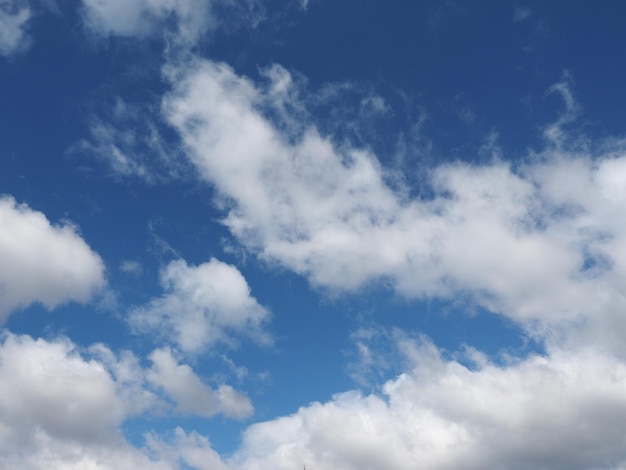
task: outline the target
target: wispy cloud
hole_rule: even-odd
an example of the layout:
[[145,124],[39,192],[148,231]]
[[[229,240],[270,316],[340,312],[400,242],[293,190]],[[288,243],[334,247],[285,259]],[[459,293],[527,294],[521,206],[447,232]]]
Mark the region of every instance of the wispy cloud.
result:
[[113,105],[100,115],[92,115],[88,125],[90,138],[81,140],[73,145],[68,151],[71,155],[92,157],[103,164],[114,178],[138,178],[149,184],[161,183],[188,177],[192,171],[184,162],[177,147],[163,137],[164,125],[153,118],[158,111],[158,104],[145,104],[129,103],[117,96]]
[[[165,0],[147,1],[143,0],[130,2],[117,0],[83,0],[83,14],[87,28],[102,36],[144,37],[159,33],[169,33],[175,41],[183,45],[195,44],[201,37],[215,27],[215,22],[212,12],[213,1],[205,0]],[[171,30],[165,28],[168,18],[175,18],[175,28]]]
[[515,8],[513,14],[513,18],[514,22],[522,22],[530,18],[532,14],[532,12],[530,8],[520,6]]
[[27,1],[13,0],[0,0],[0,55],[8,57],[28,49],[30,42],[30,38],[27,32],[28,23],[32,15],[31,9]]

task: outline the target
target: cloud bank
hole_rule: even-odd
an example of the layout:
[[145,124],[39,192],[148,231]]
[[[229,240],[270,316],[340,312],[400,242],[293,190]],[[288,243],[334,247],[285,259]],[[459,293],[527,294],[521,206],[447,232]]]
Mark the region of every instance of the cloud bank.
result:
[[364,395],[355,391],[338,395],[326,403],[316,403],[301,408],[293,415],[253,425],[246,431],[242,447],[233,460],[236,468],[258,470],[269,468],[286,470],[306,463],[308,468],[356,470],[363,467],[373,470],[427,468],[435,470],[464,468],[555,469],[623,468],[626,464],[626,442],[624,435],[626,368],[620,360],[592,349],[557,351],[546,356],[535,356],[503,366],[494,365],[473,351],[472,357],[477,361],[471,369],[454,360],[445,360],[432,344],[422,341],[415,342],[405,338],[397,344],[413,359],[415,367],[383,385],[383,395]]

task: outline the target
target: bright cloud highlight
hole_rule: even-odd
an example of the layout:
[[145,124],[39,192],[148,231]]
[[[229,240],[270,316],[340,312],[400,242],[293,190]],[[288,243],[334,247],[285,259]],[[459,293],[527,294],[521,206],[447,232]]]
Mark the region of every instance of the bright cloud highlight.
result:
[[14,310],[26,307],[35,302],[41,302],[48,310],[70,301],[87,302],[100,289],[105,286],[104,265],[99,255],[93,252],[77,232],[76,228],[69,224],[58,226],[51,225],[43,213],[34,210],[24,204],[19,204],[11,197],[5,196],[0,198],[0,276],[0,320],[4,320]]

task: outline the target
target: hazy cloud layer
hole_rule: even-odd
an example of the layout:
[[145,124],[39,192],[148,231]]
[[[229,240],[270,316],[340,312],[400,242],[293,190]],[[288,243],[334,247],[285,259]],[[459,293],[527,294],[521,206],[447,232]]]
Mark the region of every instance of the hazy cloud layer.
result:
[[0,198],[0,290],[0,321],[4,320],[14,310],[26,307],[35,302],[39,302],[49,309],[70,301],[87,302],[93,294],[105,285],[104,266],[100,256],[91,250],[71,224],[51,225],[45,215],[23,204],[18,204],[12,197],[4,196]]
[[32,15],[32,12],[27,1],[13,0],[0,0],[0,55],[9,56],[27,49],[30,43],[30,39],[27,33],[27,24]]
[[155,469],[175,469],[185,452],[184,447],[169,455],[164,455],[154,445],[154,438],[148,437],[144,448],[133,447],[123,436],[122,425],[135,416],[158,410],[167,414],[168,408],[160,395],[161,390],[178,403],[175,412],[192,413],[207,417],[220,413],[237,418],[249,416],[252,410],[249,398],[224,383],[214,390],[205,385],[189,366],[178,363],[168,349],[155,350],[150,356],[153,366],[145,370],[135,355],[127,351],[117,355],[101,343],[81,352],[69,339],[44,340],[3,332],[0,341],[0,462],[0,468],[40,469],[68,469],[129,470],[138,468]]
[[175,18],[176,29],[173,33],[176,40],[184,44],[194,44],[201,36],[214,27],[214,21],[211,11],[213,1],[209,0],[139,0],[130,2],[125,0],[83,0],[83,12],[86,26],[93,31],[104,36],[143,37],[158,33],[162,34],[167,31],[164,27],[169,18]]

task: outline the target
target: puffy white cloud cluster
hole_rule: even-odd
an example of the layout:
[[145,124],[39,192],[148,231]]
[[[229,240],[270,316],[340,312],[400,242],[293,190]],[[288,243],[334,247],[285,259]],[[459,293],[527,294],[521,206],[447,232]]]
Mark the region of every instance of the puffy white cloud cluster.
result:
[[4,320],[14,310],[39,302],[49,309],[70,301],[86,302],[105,285],[104,265],[99,255],[93,252],[77,232],[76,228],[69,224],[57,226],[51,225],[45,215],[23,204],[18,204],[12,197],[4,196],[0,198],[0,279],[0,321]]
[[[406,297],[466,297],[491,310],[509,317],[546,342],[548,353],[497,365],[473,351],[474,367],[443,358],[434,345],[403,340],[398,343],[416,365],[384,385],[384,393],[365,396],[357,391],[337,395],[330,402],[307,405],[293,415],[253,425],[246,431],[242,447],[232,458],[215,463],[216,468],[291,469],[307,463],[307,468],[434,469],[471,468],[626,468],[625,414],[626,366],[623,361],[624,304],[624,274],[626,235],[621,221],[626,203],[626,146],[623,141],[604,141],[594,147],[571,144],[566,128],[577,112],[566,84],[553,87],[566,100],[566,114],[545,130],[546,148],[518,167],[499,160],[484,165],[444,164],[431,169],[426,185],[433,195],[427,198],[410,198],[387,183],[385,171],[375,156],[365,150],[339,146],[305,122],[286,131],[267,116],[285,112],[282,104],[296,96],[287,72],[275,66],[267,76],[274,80],[266,89],[235,73],[229,66],[199,59],[187,64],[171,64],[167,72],[174,89],[164,98],[164,115],[179,132],[187,153],[201,175],[216,188],[228,212],[223,222],[244,245],[261,257],[304,275],[315,285],[334,290],[355,291],[373,282],[383,282]],[[193,441],[198,454],[212,456],[209,444],[180,431],[177,438],[187,446]]]
[[30,40],[27,34],[27,25],[32,15],[31,9],[27,1],[13,0],[0,0],[0,54],[7,57],[24,50],[30,45]]
[[204,383],[189,366],[175,361],[170,350],[156,350],[149,356],[153,364],[148,370],[141,367],[137,358],[130,351],[117,355],[104,345],[98,344],[82,352],[67,339],[45,340],[3,332],[0,344],[0,468],[45,469],[175,469],[182,450],[172,456],[159,456],[156,449],[134,447],[125,440],[120,426],[127,420],[153,409],[167,410],[166,396],[177,402],[177,411],[208,416],[220,413],[239,418],[251,414],[252,408],[247,397],[226,384],[214,390]]
[[[180,362],[169,348],[156,349],[149,356],[152,366],[144,369],[136,356],[128,351],[117,354],[104,345],[97,344],[82,352],[68,339],[44,340],[3,332],[0,342],[0,468],[47,469],[176,469],[182,452],[155,460],[158,449],[137,449],[125,440],[120,427],[134,416],[156,409],[166,413],[191,414],[208,417],[220,414],[238,419],[251,416],[253,409],[249,397],[223,382],[214,389],[203,381],[189,365]],[[70,300],[85,302],[105,284],[103,261],[88,246],[72,225],[53,226],[44,215],[6,196],[0,199],[0,311],[4,318],[15,310],[39,301],[49,309]],[[162,278],[167,295],[134,312],[136,322],[159,321],[151,327],[177,327],[173,338],[184,350],[195,351],[220,341],[235,342],[232,333],[252,335],[259,341],[269,341],[269,337],[261,328],[269,313],[252,298],[246,281],[236,268],[214,260],[197,267],[190,267],[180,260],[170,263],[164,271]]]
[[405,297],[447,297],[465,295],[488,309],[510,317],[548,336],[567,323],[581,323],[602,315],[617,320],[623,307],[626,232],[619,222],[626,200],[621,183],[626,177],[626,158],[622,154],[623,142],[597,156],[563,149],[564,125],[571,121],[572,105],[565,84],[554,90],[569,98],[567,114],[546,130],[546,150],[535,157],[534,162],[515,168],[502,160],[479,166],[462,163],[444,164],[432,169],[426,185],[432,192],[432,197],[410,199],[387,184],[384,170],[375,156],[365,150],[335,145],[330,137],[321,136],[312,124],[296,136],[284,133],[263,111],[278,108],[294,95],[288,73],[275,66],[268,76],[275,79],[266,89],[258,86],[226,65],[198,59],[190,63],[171,66],[168,73],[175,89],[164,98],[164,115],[178,131],[189,156],[203,178],[212,183],[227,203],[228,215],[223,221],[241,242],[264,259],[270,260],[307,277],[313,284],[332,289],[354,291],[372,282],[384,281]]
[[132,311],[130,315],[130,322],[137,330],[163,335],[187,353],[198,353],[218,343],[235,344],[239,336],[247,336],[258,342],[266,344],[272,340],[262,327],[269,318],[269,311],[258,303],[255,298],[251,296],[248,284],[237,268],[212,258],[209,262],[196,266],[189,266],[183,259],[170,262],[161,273],[161,283],[165,293],[162,297],[153,300],[149,303]]
[[[137,391],[136,377],[130,380],[115,377],[100,360],[84,358],[70,341],[65,339],[50,341],[3,333],[0,349],[0,458],[0,468],[43,469],[98,469],[167,468],[151,464],[148,458],[128,444],[122,437],[119,427],[126,418],[141,412],[155,400],[151,393]],[[101,347],[112,359],[112,364],[120,375],[124,369],[130,373],[128,361],[118,361],[108,349]]]

